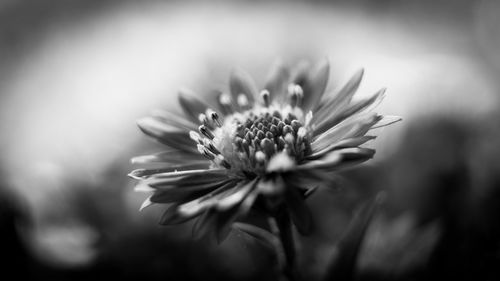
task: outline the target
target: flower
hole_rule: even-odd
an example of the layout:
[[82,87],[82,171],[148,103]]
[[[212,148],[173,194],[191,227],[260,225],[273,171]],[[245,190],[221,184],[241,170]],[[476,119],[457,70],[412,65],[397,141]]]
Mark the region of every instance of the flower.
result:
[[399,118],[391,117],[387,118],[367,110],[383,98],[385,89],[380,90],[371,97],[354,102],[352,98],[362,80],[363,70],[358,71],[335,95],[325,95],[329,74],[329,64],[326,60],[311,68],[302,65],[293,74],[281,64],[277,64],[271,72],[263,90],[259,91],[250,76],[241,70],[236,70],[231,73],[228,92],[221,92],[217,97],[216,106],[206,102],[188,90],[180,90],[179,102],[186,116],[182,117],[170,112],[156,111],[152,116],[138,120],[138,126],[144,133],[169,147],[168,151],[133,158],[131,162],[142,164],[160,164],[161,168],[138,169],[131,172],[130,176],[139,180],[136,190],[152,193],[140,209],[155,203],[171,203],[159,222],[165,224],[181,223],[199,217],[192,230],[196,236],[214,232],[222,240],[229,233],[231,224],[254,208],[259,208],[271,215],[278,209],[287,211],[300,233],[308,233],[311,228],[311,219],[305,198],[320,185],[330,180],[337,170],[363,162],[373,157],[375,150],[359,146],[376,137],[367,134],[369,130],[396,122]]

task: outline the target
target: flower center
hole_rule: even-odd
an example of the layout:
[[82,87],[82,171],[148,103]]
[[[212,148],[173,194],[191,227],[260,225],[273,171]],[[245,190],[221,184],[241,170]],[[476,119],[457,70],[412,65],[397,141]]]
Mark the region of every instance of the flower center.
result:
[[266,171],[267,164],[272,157],[280,153],[285,153],[296,162],[300,162],[310,149],[309,128],[303,124],[305,120],[301,108],[288,105],[267,104],[267,106],[257,105],[242,112],[236,112],[226,117],[223,123],[216,112],[209,110],[200,116],[200,121],[204,124],[199,127],[200,133],[206,137],[202,138],[197,132],[191,132],[191,138],[198,142],[198,149],[202,155],[211,160],[216,167],[224,167],[238,173],[253,176],[263,175]]

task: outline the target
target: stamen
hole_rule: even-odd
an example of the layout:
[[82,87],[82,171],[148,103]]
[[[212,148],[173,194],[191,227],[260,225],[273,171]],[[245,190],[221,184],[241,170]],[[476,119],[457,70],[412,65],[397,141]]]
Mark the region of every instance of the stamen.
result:
[[223,126],[222,125],[220,118],[217,112],[216,112],[212,110],[209,115],[212,121],[219,127]]
[[200,114],[199,114],[198,118],[199,122],[205,125],[208,125],[208,120],[206,115],[202,113]]
[[218,155],[220,154],[220,152],[213,144],[209,139],[205,138],[204,137],[203,142],[205,147],[215,154]]
[[247,96],[245,94],[241,93],[242,94],[239,94],[237,98],[237,102],[240,107],[245,108],[249,105],[249,102]]
[[207,126],[203,125],[200,125],[198,129],[199,129],[199,132],[205,136],[210,139],[213,139],[214,138],[214,134],[209,130]]
[[217,156],[214,160],[215,163],[226,168],[226,169],[230,169],[231,167],[231,166],[225,159],[223,155],[217,155]]
[[262,138],[260,145],[267,156],[268,158],[272,155],[273,155],[275,151],[274,150],[274,146],[273,142],[269,139],[268,138],[264,138],[263,140]]
[[261,91],[260,95],[263,101],[265,106],[268,107],[269,107],[270,103],[270,95],[269,91],[264,89],[264,90]]
[[257,162],[262,163],[264,163],[266,159],[266,155],[261,151],[257,151],[255,154],[255,158]]
[[218,98],[219,103],[224,112],[227,114],[233,113],[235,110],[232,104],[232,102],[230,94],[226,93],[221,93]]
[[198,151],[205,157],[210,160],[214,160],[216,156],[211,152],[204,146],[200,144],[198,144],[197,147]]
[[289,103],[292,107],[292,108],[297,106],[301,104],[300,103],[303,97],[303,91],[301,86],[297,84],[290,84],[288,87]]
[[196,142],[200,144],[203,144],[203,142],[200,136],[197,132],[193,131],[190,131],[189,134],[190,138]]

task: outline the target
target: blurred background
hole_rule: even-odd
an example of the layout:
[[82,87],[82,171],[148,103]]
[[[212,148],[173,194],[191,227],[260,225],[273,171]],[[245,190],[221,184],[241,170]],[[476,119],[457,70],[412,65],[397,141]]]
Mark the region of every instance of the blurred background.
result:
[[378,131],[379,136],[371,145],[378,150],[374,160],[360,167],[344,172],[339,184],[342,192],[321,189],[308,200],[317,224],[313,236],[299,238],[300,268],[305,280],[321,280],[336,253],[338,242],[357,208],[381,190],[386,190],[387,200],[369,224],[356,264],[356,277],[361,280],[428,280],[439,279],[500,280],[500,225],[498,221],[500,213],[500,103],[500,1],[436,0],[414,1],[379,0],[333,1],[224,1],[4,0],[0,1],[0,242],[3,273],[31,280],[100,280],[106,278],[156,280],[276,280],[273,254],[245,234],[235,230],[222,245],[191,239],[191,223],[167,228],[156,225],[162,207],[137,212],[145,195],[133,193],[134,182],[125,175],[134,168],[128,160],[133,156],[157,152],[163,148],[141,135],[134,122],[155,108],[179,110],[175,101],[177,89],[184,86],[203,94],[226,87],[232,67],[245,68],[261,86],[271,65],[277,58],[292,66],[303,60],[313,62],[328,57],[332,67],[329,88],[335,91],[360,67],[365,67],[365,77],[356,97],[373,94],[382,87],[389,88],[378,113],[402,116],[405,121]]

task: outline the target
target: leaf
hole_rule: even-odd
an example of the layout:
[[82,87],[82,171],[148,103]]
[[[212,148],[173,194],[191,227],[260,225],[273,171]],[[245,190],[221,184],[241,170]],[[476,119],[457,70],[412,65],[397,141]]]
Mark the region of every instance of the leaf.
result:
[[376,212],[380,207],[383,202],[384,197],[384,193],[379,193],[376,197],[365,204],[360,208],[351,221],[343,236],[338,244],[338,253],[332,262],[330,263],[325,280],[354,280],[355,270],[359,252],[367,230]]

